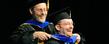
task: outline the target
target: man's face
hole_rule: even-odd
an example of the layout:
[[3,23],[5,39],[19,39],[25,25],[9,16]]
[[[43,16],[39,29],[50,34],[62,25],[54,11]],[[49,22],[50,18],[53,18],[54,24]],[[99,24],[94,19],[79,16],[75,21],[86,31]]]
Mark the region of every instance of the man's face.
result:
[[47,8],[46,3],[38,3],[40,4],[36,4],[33,8],[31,12],[32,14],[35,18],[37,20],[40,22],[45,22],[47,15],[47,10],[48,12]]
[[62,34],[68,36],[72,36],[73,28],[74,28],[72,19],[64,19],[60,21],[57,25],[57,29],[61,35]]

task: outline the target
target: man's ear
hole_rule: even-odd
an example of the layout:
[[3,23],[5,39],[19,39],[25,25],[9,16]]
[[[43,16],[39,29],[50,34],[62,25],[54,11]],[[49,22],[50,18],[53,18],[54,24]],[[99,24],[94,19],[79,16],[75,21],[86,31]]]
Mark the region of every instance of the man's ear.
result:
[[58,30],[60,30],[60,26],[59,25],[55,25],[56,30],[60,31]]

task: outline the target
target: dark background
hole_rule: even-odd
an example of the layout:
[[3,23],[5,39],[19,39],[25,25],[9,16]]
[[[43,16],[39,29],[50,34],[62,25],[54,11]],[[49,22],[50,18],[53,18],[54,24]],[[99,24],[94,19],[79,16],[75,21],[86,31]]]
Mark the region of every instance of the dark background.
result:
[[[96,15],[98,14],[97,9],[96,0],[51,0],[50,3],[50,13],[53,12],[55,12],[69,6],[70,8],[71,6],[72,19],[73,19],[75,23],[75,27],[74,31],[77,32],[78,32],[82,33],[86,40],[87,44],[96,44],[100,41],[97,41],[101,39],[98,38],[99,32],[98,34],[99,30],[98,27],[95,26],[98,26],[99,23],[95,21],[99,20],[98,19],[98,17]],[[7,29],[3,31],[8,32],[4,35],[7,35],[8,38],[11,34],[11,32],[13,32],[17,27],[18,26],[25,21],[30,18],[30,16],[27,12],[25,6],[25,0],[8,0],[6,5],[8,6],[8,11],[5,11],[9,14],[7,14],[5,19],[4,22],[6,25],[2,25],[5,27],[2,27]],[[108,18],[103,18],[106,19]],[[106,21],[105,19],[104,21]]]

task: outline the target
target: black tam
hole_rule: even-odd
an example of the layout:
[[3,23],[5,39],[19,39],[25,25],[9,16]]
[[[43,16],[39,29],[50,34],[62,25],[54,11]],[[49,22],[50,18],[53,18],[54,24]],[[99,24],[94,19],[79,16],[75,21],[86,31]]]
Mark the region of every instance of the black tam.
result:
[[47,3],[47,0],[27,0],[26,6],[29,8],[34,6],[35,5],[39,3]]
[[59,13],[55,13],[51,16],[50,20],[51,18],[51,21],[55,24],[53,25],[58,24],[56,23],[63,19],[71,19],[71,18],[67,12],[57,12]]

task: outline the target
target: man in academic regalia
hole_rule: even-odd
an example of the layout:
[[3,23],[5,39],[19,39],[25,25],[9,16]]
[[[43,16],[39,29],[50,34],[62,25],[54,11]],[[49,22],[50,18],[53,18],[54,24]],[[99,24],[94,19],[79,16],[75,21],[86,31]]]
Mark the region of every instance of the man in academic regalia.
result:
[[52,23],[51,23],[47,21],[46,20],[47,15],[48,11],[47,2],[46,0],[28,0],[27,3],[28,1],[28,5],[27,6],[31,15],[33,16],[32,19],[28,20],[21,24],[13,34],[11,37],[11,39],[12,39],[14,44],[39,44],[44,43],[41,41],[47,40],[52,37],[51,36],[50,34],[54,34],[55,32],[56,31],[52,29]]
[[58,32],[57,34],[53,34],[51,39],[50,39],[45,43],[48,44],[56,44],[54,43],[59,44],[78,44],[80,42],[81,38],[79,34],[75,33],[73,33],[74,24],[73,26],[74,23],[70,16],[69,16],[67,12],[61,11],[57,13],[53,13],[56,15],[52,16],[51,17],[53,24],[54,22],[55,27]]

